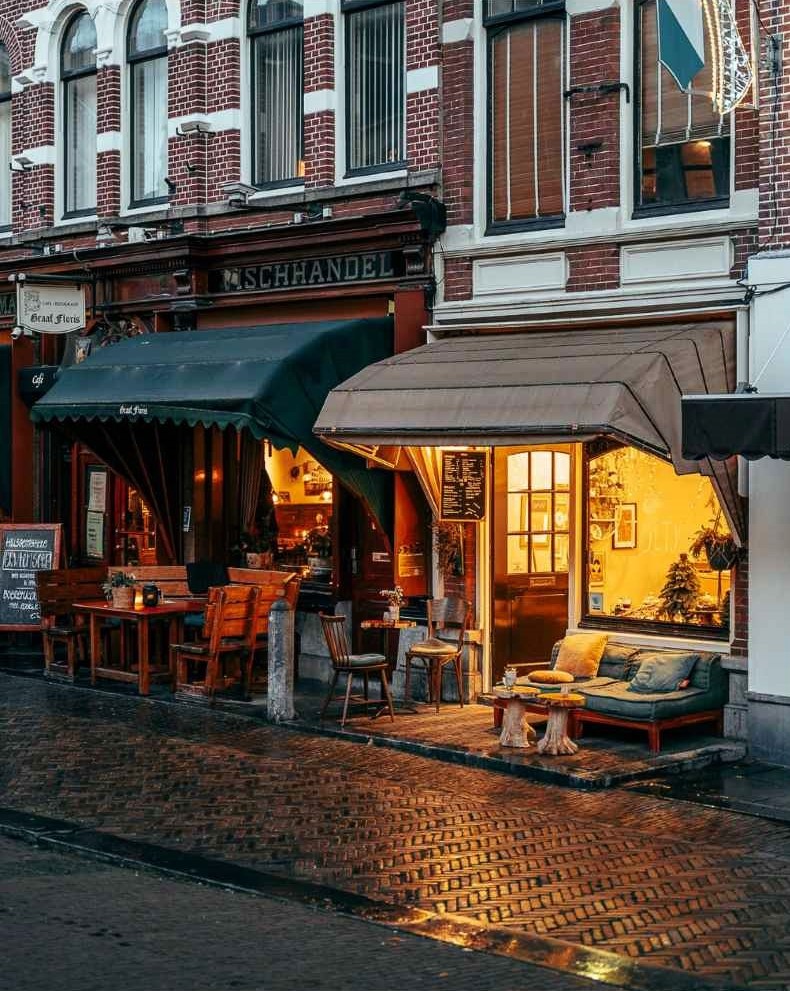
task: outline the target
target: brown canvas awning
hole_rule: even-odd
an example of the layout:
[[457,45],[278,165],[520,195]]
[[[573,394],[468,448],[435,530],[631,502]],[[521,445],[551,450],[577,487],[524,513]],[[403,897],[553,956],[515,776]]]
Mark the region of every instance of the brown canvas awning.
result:
[[703,323],[493,334],[447,338],[373,364],[330,391],[314,429],[326,442],[352,449],[374,445],[492,445],[582,441],[605,435],[671,461],[678,473],[701,472],[711,475],[735,534],[744,536],[743,508],[737,493],[735,463],[693,462],[683,458],[681,432],[681,394],[732,392],[736,386],[735,329],[731,320]]

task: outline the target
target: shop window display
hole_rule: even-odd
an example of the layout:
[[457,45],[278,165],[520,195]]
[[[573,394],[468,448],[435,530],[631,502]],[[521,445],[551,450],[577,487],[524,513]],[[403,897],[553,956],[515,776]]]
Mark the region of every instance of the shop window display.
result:
[[[699,474],[678,476],[671,465],[631,447],[620,447],[589,459],[587,467],[586,504],[587,549],[586,590],[586,619],[593,624],[613,619],[623,624],[690,626],[720,635],[729,627],[730,568],[734,562],[734,545],[710,481]],[[728,549],[729,554],[709,557],[705,548],[712,544],[715,550]]]

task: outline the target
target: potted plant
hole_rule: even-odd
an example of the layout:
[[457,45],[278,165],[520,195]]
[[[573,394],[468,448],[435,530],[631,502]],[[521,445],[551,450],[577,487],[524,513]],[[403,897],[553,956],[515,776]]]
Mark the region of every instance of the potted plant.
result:
[[661,612],[671,621],[677,620],[688,621],[697,607],[701,589],[699,578],[693,564],[688,559],[688,554],[682,553],[677,561],[669,566],[664,585],[659,595],[661,606]]
[[698,559],[704,550],[711,569],[719,572],[731,569],[737,560],[738,549],[732,536],[722,528],[721,509],[711,519],[709,524],[698,529],[693,536],[689,551],[693,558]]
[[463,574],[462,537],[462,532],[460,524],[443,521],[439,521],[432,524],[432,529],[435,535],[435,546],[439,571],[445,579]]
[[406,597],[403,589],[400,585],[396,585],[393,589],[389,590],[385,589],[381,590],[379,594],[387,599],[388,605],[389,618],[396,623],[399,619],[400,608],[406,603]]
[[114,608],[123,609],[129,609],[134,607],[135,588],[136,580],[133,574],[118,571],[112,573],[107,581],[102,583],[102,588],[108,601],[112,602]]

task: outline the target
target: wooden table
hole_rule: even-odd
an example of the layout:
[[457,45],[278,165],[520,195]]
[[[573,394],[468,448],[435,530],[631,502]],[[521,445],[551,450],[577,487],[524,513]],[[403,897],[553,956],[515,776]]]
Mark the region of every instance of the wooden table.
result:
[[505,703],[500,740],[500,746],[526,749],[535,742],[536,734],[532,726],[525,722],[525,716],[529,706],[531,710],[536,699],[540,694],[539,689],[527,686],[521,686],[512,689],[502,686],[494,686],[494,693],[498,699],[502,699]]
[[586,700],[582,694],[570,692],[543,693],[540,699],[541,703],[549,707],[548,719],[544,736],[537,745],[537,751],[542,754],[546,753],[552,755],[570,755],[577,752],[579,746],[568,736],[568,719],[569,713],[572,709],[584,707]]
[[[202,611],[206,602],[205,598],[162,600],[159,605],[151,607],[141,605],[130,608],[115,608],[110,601],[94,600],[74,604],[74,610],[88,614],[90,626],[90,648],[91,682],[95,684],[97,677],[136,683],[141,695],[149,695],[151,682],[172,681],[168,657],[168,644],[180,640],[183,630],[183,619],[186,613]],[[101,649],[101,627],[106,620],[115,618],[122,624],[133,623],[137,630],[137,669],[133,670],[128,664],[123,647],[121,652],[120,667],[110,665],[109,656],[102,664]],[[150,657],[150,639],[151,625],[156,622],[167,622],[169,643],[164,645],[164,664],[152,665]]]
[[397,665],[398,638],[391,637],[392,632],[417,627],[416,621],[400,619],[396,621],[384,619],[370,619],[360,621],[360,630],[377,630],[381,632],[382,638],[382,652],[387,659],[389,668],[389,676],[393,673]]

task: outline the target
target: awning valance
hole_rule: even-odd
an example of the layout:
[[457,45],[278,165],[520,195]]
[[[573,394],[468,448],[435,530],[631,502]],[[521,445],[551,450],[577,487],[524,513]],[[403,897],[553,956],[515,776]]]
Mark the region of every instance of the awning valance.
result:
[[108,458],[112,442],[122,457],[131,457],[130,444],[118,444],[121,434],[131,436],[142,423],[155,425],[159,434],[166,425],[246,428],[257,438],[267,438],[277,447],[304,448],[366,502],[383,527],[388,527],[391,510],[391,480],[382,472],[368,469],[357,457],[322,445],[311,429],[330,389],[369,364],[392,352],[393,319],[389,318],[245,327],[136,336],[94,351],[85,361],[62,370],[54,387],[30,410],[34,421],[58,421],[89,446],[101,443],[100,457]]
[[353,450],[357,445],[490,445],[582,441],[603,435],[631,444],[672,462],[679,474],[698,470],[712,475],[731,525],[739,535],[743,535],[743,512],[737,493],[734,465],[697,464],[682,455],[680,397],[685,392],[726,392],[735,388],[735,331],[733,321],[519,333],[512,332],[448,338],[384,360],[363,370],[331,391],[314,428],[325,440]]
[[790,395],[764,395],[745,393],[734,395],[700,396],[683,396],[682,403],[683,448],[684,457],[694,460],[709,458],[721,461],[738,454],[750,460],[766,457],[790,460]]

